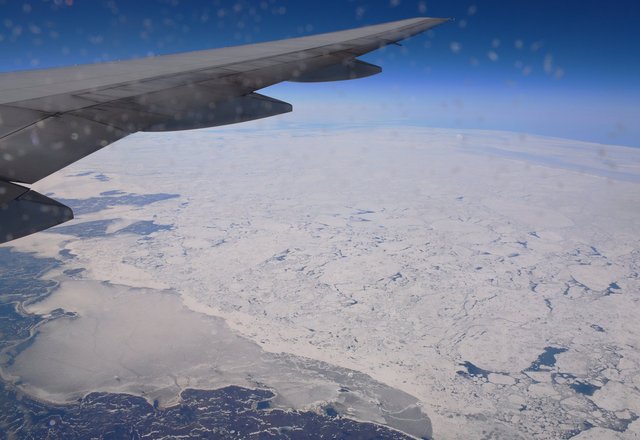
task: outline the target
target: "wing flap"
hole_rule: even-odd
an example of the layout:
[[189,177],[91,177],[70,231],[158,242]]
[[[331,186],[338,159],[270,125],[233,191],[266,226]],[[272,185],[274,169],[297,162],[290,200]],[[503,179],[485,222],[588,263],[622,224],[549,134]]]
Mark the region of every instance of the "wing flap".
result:
[[7,136],[12,133],[20,130],[30,125],[34,124],[48,116],[46,113],[40,111],[16,107],[0,106],[0,138]]

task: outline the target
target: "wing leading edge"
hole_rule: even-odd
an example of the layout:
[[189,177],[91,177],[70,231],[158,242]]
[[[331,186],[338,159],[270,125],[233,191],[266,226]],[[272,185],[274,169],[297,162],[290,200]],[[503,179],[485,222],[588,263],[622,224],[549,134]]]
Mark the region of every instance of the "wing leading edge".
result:
[[[356,79],[379,73],[381,68],[355,59],[360,55],[413,36],[448,20],[435,18],[416,18],[344,31],[272,42],[170,55],[120,62],[0,74],[0,243],[39,231],[73,218],[70,209],[13,182],[31,184],[133,132],[179,130],[218,126],[278,115],[293,110],[290,104],[255,93],[259,89],[284,81],[312,82]],[[31,207],[39,205],[37,216]]]

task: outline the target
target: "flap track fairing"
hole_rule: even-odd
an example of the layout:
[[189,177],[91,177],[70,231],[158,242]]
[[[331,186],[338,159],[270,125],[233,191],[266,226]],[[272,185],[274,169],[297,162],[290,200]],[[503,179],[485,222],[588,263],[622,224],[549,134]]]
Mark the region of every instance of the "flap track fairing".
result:
[[0,181],[0,244],[38,232],[73,219],[73,212],[69,207],[25,187],[8,182]]
[[297,82],[326,82],[347,80],[363,78],[377,74],[383,71],[381,67],[355,59],[351,59],[340,63],[331,65],[320,69],[302,73],[298,76],[290,80]]

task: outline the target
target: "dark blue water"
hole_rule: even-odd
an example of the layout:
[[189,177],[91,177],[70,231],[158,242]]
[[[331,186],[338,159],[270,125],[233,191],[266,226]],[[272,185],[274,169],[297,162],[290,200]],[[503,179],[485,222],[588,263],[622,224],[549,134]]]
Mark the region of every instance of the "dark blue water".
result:
[[152,221],[139,221],[117,231],[117,234],[128,233],[145,236],[149,235],[156,232],[174,229],[172,225],[157,224]]
[[129,205],[132,206],[142,206],[161,201],[179,197],[179,194],[168,194],[164,193],[152,194],[127,194],[117,191],[109,191],[100,196],[83,199],[56,199],[71,208],[76,216],[89,213],[98,212],[113,206]]
[[80,238],[92,238],[125,233],[129,233],[144,236],[149,235],[156,232],[174,229],[172,225],[157,224],[152,221],[139,221],[132,224],[112,233],[107,233],[108,228],[117,220],[113,219],[101,220],[91,221],[60,226],[50,229],[49,232],[71,235]]
[[571,388],[578,393],[583,395],[592,396],[595,392],[596,391],[602,387],[598,386],[592,384],[580,382],[576,382],[570,385]]
[[555,366],[556,360],[556,355],[567,351],[567,348],[555,347],[545,347],[544,352],[536,359],[526,371],[539,371],[548,369],[547,367],[551,367]]
[[334,408],[330,407],[326,407],[325,410],[325,414],[330,417],[334,418],[338,416],[338,413]]
[[80,238],[87,238],[98,237],[106,235],[108,227],[116,220],[112,219],[108,219],[106,220],[99,220],[73,224],[69,225],[59,226],[48,230],[49,232],[70,235]]

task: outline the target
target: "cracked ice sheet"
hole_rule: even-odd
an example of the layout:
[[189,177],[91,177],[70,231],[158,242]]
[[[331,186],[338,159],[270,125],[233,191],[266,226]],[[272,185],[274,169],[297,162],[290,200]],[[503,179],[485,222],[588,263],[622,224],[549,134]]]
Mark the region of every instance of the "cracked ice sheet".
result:
[[[340,131],[252,131],[246,127],[157,135],[134,135],[63,171],[69,175],[92,168],[114,178],[106,183],[88,179],[81,189],[56,175],[42,182],[42,187],[69,198],[109,191],[181,193],[180,198],[136,209],[135,217],[156,217],[158,223],[175,226],[144,241],[125,235],[64,243],[92,279],[129,280],[125,267],[146,272],[154,284],[178,291],[188,307],[225,318],[231,327],[269,351],[295,353],[357,370],[418,397],[433,423],[435,438],[470,438],[482,430],[502,438],[557,438],[586,429],[585,421],[613,438],[633,438],[640,371],[637,342],[640,338],[638,315],[640,227],[640,150],[504,133],[400,128],[355,129]],[[541,371],[524,373],[548,347],[567,348]],[[601,386],[592,396],[580,394],[569,386],[577,380]],[[486,377],[461,374],[467,361],[489,373]],[[125,206],[116,208],[118,214],[131,217]],[[25,238],[19,244],[28,249],[33,241]],[[606,290],[613,281],[620,289]]]

